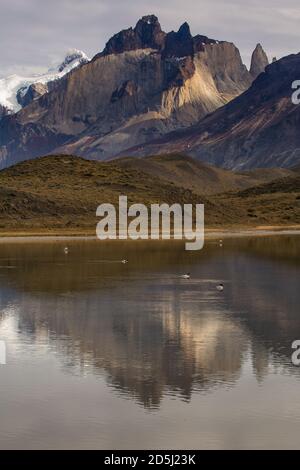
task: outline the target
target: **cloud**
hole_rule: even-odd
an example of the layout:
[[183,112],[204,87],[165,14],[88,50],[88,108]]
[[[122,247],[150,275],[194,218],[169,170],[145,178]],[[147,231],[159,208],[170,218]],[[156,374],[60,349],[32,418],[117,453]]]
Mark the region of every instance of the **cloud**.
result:
[[299,27],[300,8],[297,0],[287,0],[283,3],[278,0],[253,0],[247,3],[243,0],[169,0],[151,0],[151,11],[147,0],[138,0],[51,0],[1,0],[0,35],[1,50],[0,59],[0,75],[28,67],[32,69],[45,67],[62,56],[67,49],[73,47],[84,50],[90,57],[101,50],[111,35],[122,29],[135,24],[139,17],[152,13],[157,14],[164,30],[177,29],[183,21],[188,21],[194,34],[201,33],[217,39],[223,39],[234,42],[240,49],[247,64],[257,42],[262,42],[270,56],[280,56],[299,51],[300,36]]

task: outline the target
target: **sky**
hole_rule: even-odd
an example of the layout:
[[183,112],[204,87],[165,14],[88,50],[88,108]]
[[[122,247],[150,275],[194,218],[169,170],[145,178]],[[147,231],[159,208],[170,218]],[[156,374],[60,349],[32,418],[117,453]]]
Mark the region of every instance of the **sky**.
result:
[[270,58],[279,57],[300,51],[300,7],[299,0],[220,0],[69,0],[0,0],[0,76],[16,73],[39,72],[63,58],[67,50],[76,48],[84,51],[91,57],[102,50],[108,39],[117,32],[130,26],[134,26],[140,17],[149,14],[158,15],[163,31],[177,30],[182,23],[187,21],[190,25],[193,34],[204,34],[214,39],[234,42],[239,49],[245,63],[249,64],[252,51],[258,42],[262,44]]

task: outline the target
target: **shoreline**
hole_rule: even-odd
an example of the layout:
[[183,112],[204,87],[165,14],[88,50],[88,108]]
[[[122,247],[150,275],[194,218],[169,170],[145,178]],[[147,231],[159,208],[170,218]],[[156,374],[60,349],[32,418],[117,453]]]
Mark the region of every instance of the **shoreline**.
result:
[[[283,235],[300,235],[300,225],[278,226],[271,225],[269,226],[245,227],[209,228],[205,229],[205,238],[210,240],[222,238],[257,237]],[[82,240],[97,240],[96,235],[91,231],[84,231],[79,229],[77,232],[65,230],[57,231],[38,231],[18,232],[10,231],[0,233],[0,243],[21,242],[40,242]],[[104,242],[118,242],[135,241],[130,239],[124,240],[115,239],[117,240],[105,240]],[[163,241],[174,241],[173,239],[169,240],[151,240],[149,237],[149,240],[135,240],[138,241],[148,242]]]

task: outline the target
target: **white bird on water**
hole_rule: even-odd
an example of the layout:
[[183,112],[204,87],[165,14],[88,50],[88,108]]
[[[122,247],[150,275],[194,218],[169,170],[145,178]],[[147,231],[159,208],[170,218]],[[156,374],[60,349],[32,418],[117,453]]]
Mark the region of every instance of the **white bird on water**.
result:
[[222,283],[217,286],[217,290],[220,292],[224,291],[224,286]]
[[69,253],[69,251],[68,247],[65,247],[64,249],[64,253],[67,254]]
[[122,263],[123,264],[127,264],[128,262],[129,261],[125,259],[121,261]]
[[190,273],[188,273],[183,275],[180,277],[183,279],[190,279],[191,277]]

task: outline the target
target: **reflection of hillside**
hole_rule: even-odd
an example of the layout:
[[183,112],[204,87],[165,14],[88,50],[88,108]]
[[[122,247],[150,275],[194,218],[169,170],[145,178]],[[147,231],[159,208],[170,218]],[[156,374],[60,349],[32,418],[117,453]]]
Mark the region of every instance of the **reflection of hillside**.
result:
[[241,252],[250,254],[252,256],[256,256],[259,258],[268,258],[274,261],[283,262],[286,264],[293,264],[299,267],[300,265],[300,236],[292,236],[286,235],[284,236],[260,237],[256,238],[254,237],[247,239],[240,239],[238,243],[234,240],[228,240],[227,243],[228,248],[232,248],[236,252]]

